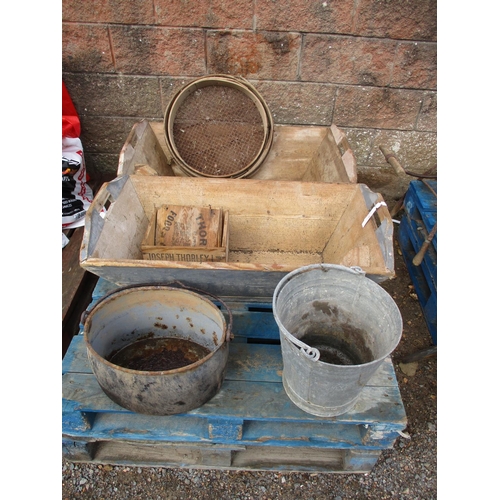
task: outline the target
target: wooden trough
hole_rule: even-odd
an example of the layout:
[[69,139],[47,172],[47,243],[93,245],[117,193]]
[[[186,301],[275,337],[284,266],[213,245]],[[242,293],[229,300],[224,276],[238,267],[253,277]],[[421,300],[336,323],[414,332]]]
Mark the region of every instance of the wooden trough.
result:
[[[357,170],[355,158],[344,133],[334,125],[330,126],[302,126],[274,125],[273,145],[262,164],[252,173],[251,178],[266,180],[296,180],[301,181],[357,183]],[[117,176],[130,175],[136,173],[144,173],[145,169],[151,174],[163,176],[187,176],[184,172],[173,160],[166,143],[163,123],[143,120],[133,126],[120,153]]]
[[[120,177],[102,186],[86,215],[85,229],[79,261],[83,268],[118,285],[137,283],[163,283],[179,279],[194,287],[199,287],[220,296],[271,297],[278,282],[285,274],[301,266],[318,263],[329,263],[360,267],[372,278],[380,282],[394,275],[392,220],[386,207],[382,205],[365,221],[372,208],[382,202],[381,196],[371,191],[363,184],[282,181],[249,179],[213,179],[170,176],[150,176],[133,175]],[[141,245],[152,215],[157,208],[167,204],[217,207],[228,213],[228,262],[217,262],[142,260]]]

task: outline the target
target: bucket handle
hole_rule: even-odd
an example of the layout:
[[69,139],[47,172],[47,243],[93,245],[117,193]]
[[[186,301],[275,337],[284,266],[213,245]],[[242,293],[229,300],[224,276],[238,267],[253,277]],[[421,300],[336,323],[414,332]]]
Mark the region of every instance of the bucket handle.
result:
[[[200,293],[211,297],[222,304],[228,313],[229,319],[225,334],[226,341],[229,342],[232,337],[232,326],[233,322],[232,313],[228,306],[223,300],[209,292],[192,287],[184,284],[179,281],[174,281],[159,285],[160,286],[178,285],[186,290]],[[104,296],[98,299],[92,307],[91,311],[99,304],[113,295],[120,292],[131,289],[145,287],[158,286],[157,284],[144,283],[142,284],[134,284],[116,288]],[[90,313],[90,310],[85,310],[81,316],[81,324],[84,324]]]
[[[302,353],[312,361],[317,362],[320,357],[320,353],[318,349],[310,346],[304,343],[289,333],[279,320],[277,320],[280,330],[285,336],[289,340],[298,347],[299,347]],[[364,278],[366,274],[362,268],[358,266],[352,266],[348,267],[337,265],[332,264],[328,267],[333,267],[344,271],[349,272]],[[307,270],[308,269],[316,267],[316,265],[312,265],[302,268]],[[292,275],[288,275],[288,279],[290,279]],[[300,269],[297,269],[296,272],[300,271]],[[318,266],[322,268],[322,265]]]
[[310,346],[304,343],[298,339],[291,335],[285,330],[283,332],[288,339],[294,344],[301,349],[301,352],[312,361],[319,361],[320,353],[318,349]]

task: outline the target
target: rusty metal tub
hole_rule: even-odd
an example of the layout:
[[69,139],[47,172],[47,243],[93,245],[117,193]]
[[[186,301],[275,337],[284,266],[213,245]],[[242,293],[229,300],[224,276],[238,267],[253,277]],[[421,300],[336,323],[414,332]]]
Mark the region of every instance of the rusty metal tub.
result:
[[[82,319],[84,324],[84,337],[91,366],[99,384],[108,397],[119,405],[133,412],[152,415],[167,415],[187,412],[204,404],[218,392],[225,376],[232,322],[231,312],[226,308],[229,315],[228,325],[222,311],[210,300],[190,289],[159,285],[151,286],[144,285],[119,288],[99,301]],[[158,364],[153,368],[154,363],[140,365],[117,363],[121,353],[128,351],[137,356],[146,356],[148,351],[138,347],[143,342],[175,342],[175,347],[156,349],[156,356],[162,355],[167,364]],[[168,360],[179,355],[184,358],[184,364],[170,365]],[[197,347],[195,355],[186,345]]]

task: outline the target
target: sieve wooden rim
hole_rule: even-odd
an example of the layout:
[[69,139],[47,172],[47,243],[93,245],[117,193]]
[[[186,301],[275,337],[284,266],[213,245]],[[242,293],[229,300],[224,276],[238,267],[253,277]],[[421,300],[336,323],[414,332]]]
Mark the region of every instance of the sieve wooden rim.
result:
[[[247,176],[254,172],[262,163],[266,157],[271,147],[273,138],[273,124],[272,115],[267,104],[255,88],[247,81],[241,77],[236,77],[229,75],[212,75],[199,78],[189,83],[179,90],[167,107],[164,117],[164,131],[168,150],[183,172],[190,176],[199,177],[222,178],[239,178]],[[188,96],[197,90],[209,86],[224,86],[234,88],[240,91],[246,96],[250,98],[255,105],[261,117],[264,131],[264,137],[257,153],[249,163],[238,171],[225,175],[204,174],[189,165],[181,156],[175,144],[173,128],[177,112]]]

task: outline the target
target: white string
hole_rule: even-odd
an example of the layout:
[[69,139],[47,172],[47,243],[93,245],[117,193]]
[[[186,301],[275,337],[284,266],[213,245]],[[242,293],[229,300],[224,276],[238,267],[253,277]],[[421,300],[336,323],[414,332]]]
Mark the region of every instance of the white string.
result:
[[376,203],[372,208],[368,214],[365,218],[362,224],[362,227],[366,227],[365,226],[371,217],[372,217],[376,210],[382,206],[387,206],[387,204],[383,201]]

